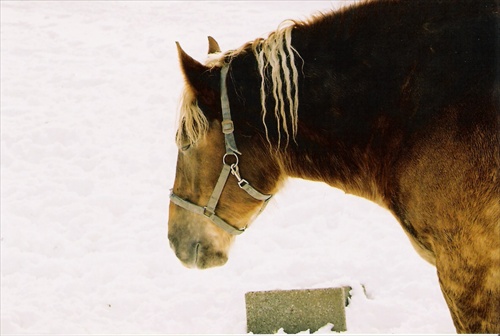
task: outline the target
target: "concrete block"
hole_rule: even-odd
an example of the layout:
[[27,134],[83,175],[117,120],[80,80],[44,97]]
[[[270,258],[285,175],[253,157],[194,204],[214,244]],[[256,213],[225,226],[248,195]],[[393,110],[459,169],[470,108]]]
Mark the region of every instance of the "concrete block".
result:
[[277,332],[281,327],[287,333],[297,333],[303,331],[308,330],[312,333],[329,323],[334,323],[333,330],[338,332],[347,330],[346,328],[345,307],[348,303],[350,287],[341,287],[337,288],[312,289],[300,290],[278,290],[272,291],[250,292],[245,294],[247,318],[247,332],[251,332],[255,334],[272,334]]

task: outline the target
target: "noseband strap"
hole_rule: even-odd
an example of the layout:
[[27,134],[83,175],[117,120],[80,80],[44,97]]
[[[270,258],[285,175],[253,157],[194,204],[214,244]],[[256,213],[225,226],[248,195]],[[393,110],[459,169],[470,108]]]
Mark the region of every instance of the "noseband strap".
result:
[[[227,92],[226,80],[229,66],[225,65],[221,70],[221,95],[222,121],[222,131],[224,135],[226,152],[222,159],[223,163],[223,167],[217,182],[206,206],[204,207],[197,205],[178,196],[171,192],[170,199],[173,203],[191,212],[202,215],[208,218],[216,225],[232,235],[238,235],[245,231],[246,228],[238,228],[228,223],[214,213],[225,185],[231,173],[236,177],[238,186],[245,191],[252,197],[256,199],[264,202],[259,213],[263,211],[272,195],[263,194],[250,185],[247,181],[240,176],[238,164],[240,153],[237,148],[234,136],[234,125],[231,116],[229,102]],[[233,157],[233,163],[228,163],[229,157]]]

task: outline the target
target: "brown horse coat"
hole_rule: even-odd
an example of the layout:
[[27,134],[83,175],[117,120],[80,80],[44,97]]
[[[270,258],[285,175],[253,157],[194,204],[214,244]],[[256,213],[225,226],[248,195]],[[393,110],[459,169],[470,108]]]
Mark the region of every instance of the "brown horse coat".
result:
[[[191,112],[184,111],[177,141],[185,146],[179,153],[174,192],[194,203],[205,204],[219,174],[224,147],[220,126],[220,66],[229,66],[227,90],[235,127],[236,141],[241,152],[241,174],[263,192],[271,194],[278,191],[282,181],[289,176],[319,181],[369,199],[389,209],[399,221],[419,254],[436,266],[442,291],[450,309],[457,331],[500,333],[500,34],[499,4],[493,0],[427,1],[369,1],[337,12],[320,15],[307,22],[295,22],[271,35],[267,40],[257,40],[206,65],[196,62],[180,50],[181,61],[187,83],[184,107],[191,106]],[[223,264],[227,259],[227,247],[233,238],[202,217],[170,205],[169,238],[178,256],[185,264],[206,267]],[[237,227],[245,226],[261,206],[228,182],[217,210],[220,216]],[[192,114],[197,109],[202,112],[195,119]]]

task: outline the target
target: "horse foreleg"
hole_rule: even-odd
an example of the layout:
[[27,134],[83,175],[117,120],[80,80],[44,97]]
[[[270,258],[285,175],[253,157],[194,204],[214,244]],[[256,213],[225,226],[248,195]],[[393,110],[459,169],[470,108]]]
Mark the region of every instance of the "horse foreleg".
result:
[[437,270],[441,288],[450,310],[457,332],[462,333],[500,333],[500,267],[496,248],[489,250],[479,258],[471,258],[467,251],[471,250],[472,244],[462,249],[462,253],[452,253],[457,251],[447,251],[437,255]]

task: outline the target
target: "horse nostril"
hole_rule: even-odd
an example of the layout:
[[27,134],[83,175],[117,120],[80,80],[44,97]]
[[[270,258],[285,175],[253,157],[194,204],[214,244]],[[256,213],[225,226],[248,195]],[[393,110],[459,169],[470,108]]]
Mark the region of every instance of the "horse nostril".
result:
[[173,236],[168,235],[170,236],[168,236],[169,242],[169,246],[170,244],[171,249],[176,250],[176,248],[178,244],[178,239],[173,237]]

